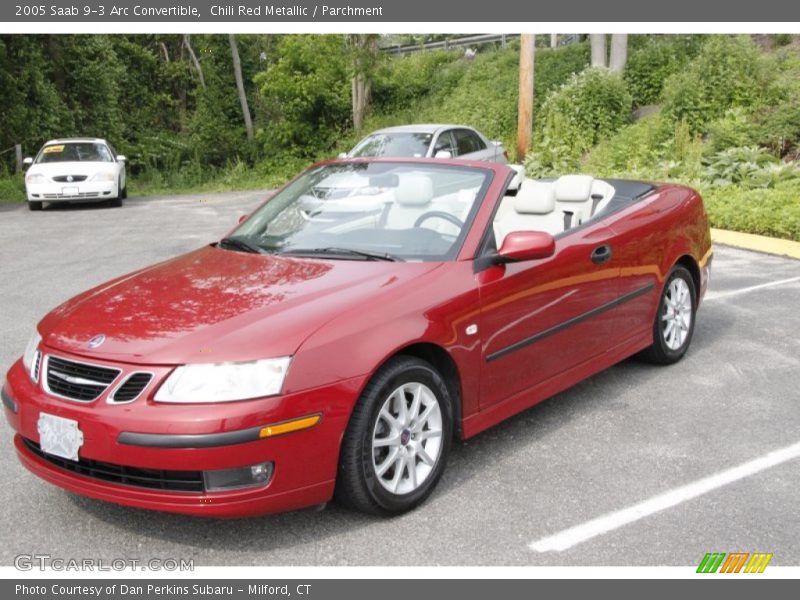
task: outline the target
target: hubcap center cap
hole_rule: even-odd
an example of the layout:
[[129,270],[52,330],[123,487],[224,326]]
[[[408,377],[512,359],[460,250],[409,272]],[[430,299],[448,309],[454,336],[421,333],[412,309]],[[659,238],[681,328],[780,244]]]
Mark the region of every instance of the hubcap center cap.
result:
[[411,432],[409,429],[405,429],[401,432],[400,437],[400,443],[404,446],[406,446],[409,442],[411,438]]

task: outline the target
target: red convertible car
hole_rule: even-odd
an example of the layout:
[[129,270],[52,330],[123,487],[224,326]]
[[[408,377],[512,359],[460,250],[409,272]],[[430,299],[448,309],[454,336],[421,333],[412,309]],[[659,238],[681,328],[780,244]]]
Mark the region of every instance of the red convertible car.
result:
[[569,175],[550,181],[525,180],[516,195],[505,193],[516,172],[500,164],[423,159],[354,159],[317,164],[284,187],[223,239],[185,255],[110,281],[64,303],[41,320],[24,354],[9,371],[1,395],[21,463],[39,477],[78,494],[137,507],[208,516],[245,516],[325,503],[333,499],[371,514],[394,514],[414,508],[432,492],[444,470],[452,439],[466,439],[636,353],[662,365],[677,362],[690,346],[697,308],[706,290],[712,254],[707,217],[699,194],[687,187]]

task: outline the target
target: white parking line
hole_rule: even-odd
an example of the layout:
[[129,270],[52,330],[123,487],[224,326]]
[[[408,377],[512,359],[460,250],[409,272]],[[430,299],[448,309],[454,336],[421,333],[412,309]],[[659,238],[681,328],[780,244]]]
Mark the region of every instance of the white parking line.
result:
[[800,276],[751,286],[735,290],[723,292],[706,294],[703,302],[711,301],[732,296],[743,294],[762,289],[800,281]]
[[563,551],[595,537],[609,532],[658,512],[695,498],[716,489],[775,466],[800,457],[800,442],[771,452],[763,456],[653,497],[637,504],[602,516],[547,537],[540,539],[529,544],[530,549],[538,552]]

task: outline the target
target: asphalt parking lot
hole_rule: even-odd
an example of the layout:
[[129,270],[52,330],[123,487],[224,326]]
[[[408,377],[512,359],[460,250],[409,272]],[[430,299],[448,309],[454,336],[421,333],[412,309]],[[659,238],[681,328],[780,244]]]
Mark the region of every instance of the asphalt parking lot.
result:
[[[630,359],[454,448],[446,474],[431,499],[417,511],[388,521],[364,516],[335,507],[234,521],[212,521],[125,508],[71,495],[34,477],[17,463],[9,425],[0,426],[0,564],[10,565],[17,554],[44,553],[63,558],[193,558],[198,565],[697,565],[706,552],[773,552],[772,565],[800,565],[800,459],[790,452],[764,466],[758,459],[800,443],[800,261],[716,247],[710,294],[700,311],[692,347],[683,361],[671,367],[653,367]],[[30,212],[23,206],[0,206],[0,367],[4,373],[22,352],[35,322],[57,304],[90,286],[219,238],[265,196],[250,192],[127,201],[122,209],[88,206]],[[569,546],[561,550],[547,549],[554,538]],[[755,460],[759,468],[729,470]],[[722,474],[707,491],[701,483]]]

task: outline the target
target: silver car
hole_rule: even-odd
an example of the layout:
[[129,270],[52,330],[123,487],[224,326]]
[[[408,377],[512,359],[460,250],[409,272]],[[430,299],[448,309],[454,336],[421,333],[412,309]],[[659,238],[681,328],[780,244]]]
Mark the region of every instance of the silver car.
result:
[[350,152],[338,155],[340,158],[361,157],[416,157],[453,158],[493,162],[503,164],[509,163],[507,154],[500,141],[491,141],[475,129],[460,125],[436,124],[415,124],[382,129],[372,133],[360,141]]

